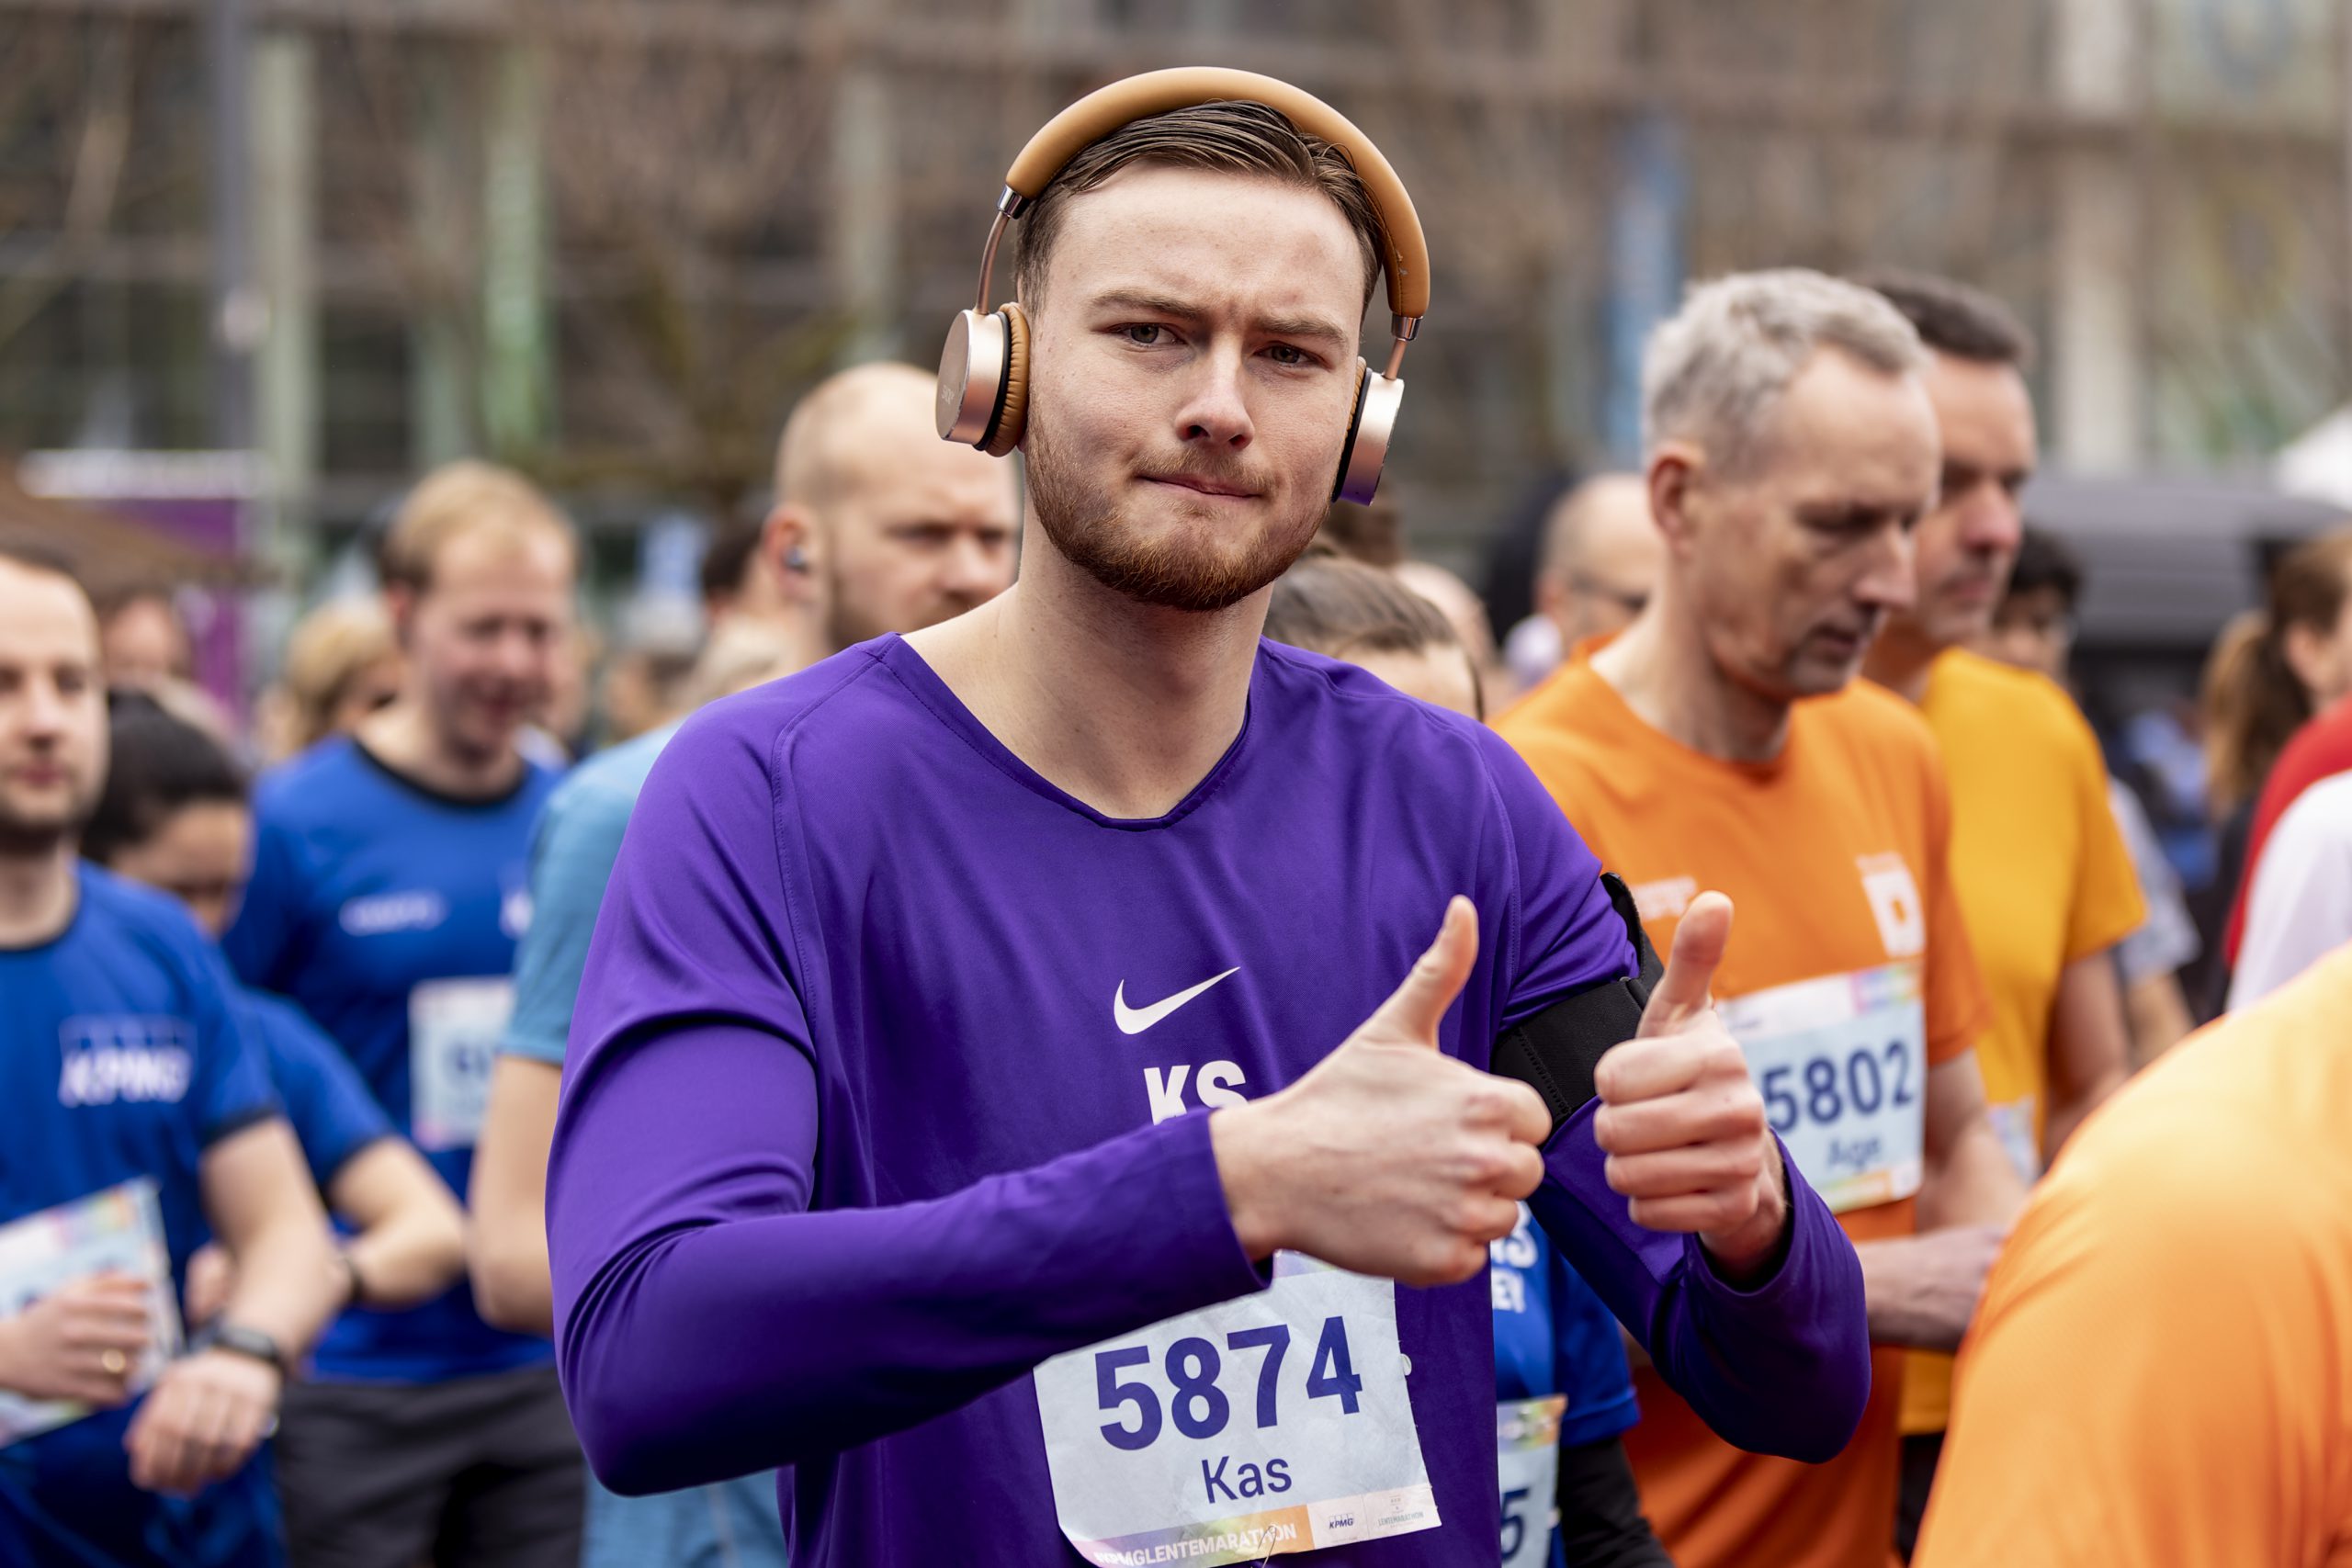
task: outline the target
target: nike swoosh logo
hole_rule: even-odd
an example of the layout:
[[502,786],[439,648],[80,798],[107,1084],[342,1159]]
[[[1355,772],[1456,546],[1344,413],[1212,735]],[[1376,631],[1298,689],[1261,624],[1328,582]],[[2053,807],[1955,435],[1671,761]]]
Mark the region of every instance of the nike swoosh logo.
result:
[[1116,1025],[1123,1032],[1131,1035],[1140,1033],[1162,1021],[1213,987],[1238,971],[1236,966],[1188,988],[1141,1009],[1131,1008],[1125,1002],[1123,979],[1114,994],[1114,1015]]

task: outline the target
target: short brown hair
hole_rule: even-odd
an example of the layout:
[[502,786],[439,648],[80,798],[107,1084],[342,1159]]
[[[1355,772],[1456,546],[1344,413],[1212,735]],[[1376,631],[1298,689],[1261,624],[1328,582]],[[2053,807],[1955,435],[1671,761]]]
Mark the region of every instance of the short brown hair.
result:
[[1852,280],[1885,297],[1912,324],[1926,346],[1939,353],[1978,363],[2024,369],[2031,366],[2036,353],[2035,339],[2012,310],[1994,295],[1950,278],[1894,269],[1876,269],[1859,276]]
[[1440,608],[1387,571],[1320,548],[1299,559],[1274,582],[1263,634],[1270,639],[1342,660],[1360,652],[1416,652],[1433,648],[1460,647],[1460,638]]
[[513,536],[541,533],[560,538],[575,572],[579,562],[578,544],[569,522],[542,492],[516,471],[477,460],[462,460],[443,465],[423,478],[404,499],[380,547],[379,563],[384,584],[421,593],[430,589],[434,564],[442,549],[455,537],[481,529]]
[[1014,278],[1017,296],[1034,309],[1038,299],[1043,276],[1069,198],[1097,188],[1129,166],[1183,167],[1263,177],[1321,193],[1337,206],[1357,235],[1363,260],[1366,305],[1381,275],[1386,238],[1379,213],[1346,153],[1335,145],[1299,130],[1286,116],[1261,103],[1222,100],[1168,111],[1131,122],[1081,150],[1049,181],[1023,219],[1015,250]]

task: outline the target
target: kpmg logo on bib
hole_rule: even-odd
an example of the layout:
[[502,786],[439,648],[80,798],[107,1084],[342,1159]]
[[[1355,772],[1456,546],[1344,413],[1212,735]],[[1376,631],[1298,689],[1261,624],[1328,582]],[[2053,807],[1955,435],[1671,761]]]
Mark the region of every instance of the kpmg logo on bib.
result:
[[58,1093],[60,1105],[70,1108],[130,1103],[177,1103],[185,1098],[192,1077],[192,1031],[187,1021],[174,1016],[124,1016],[69,1018],[61,1028],[62,1064]]
[[390,934],[406,931],[430,931],[441,924],[447,915],[447,902],[441,894],[429,888],[367,896],[349,900],[341,907],[337,920],[347,934],[362,937]]

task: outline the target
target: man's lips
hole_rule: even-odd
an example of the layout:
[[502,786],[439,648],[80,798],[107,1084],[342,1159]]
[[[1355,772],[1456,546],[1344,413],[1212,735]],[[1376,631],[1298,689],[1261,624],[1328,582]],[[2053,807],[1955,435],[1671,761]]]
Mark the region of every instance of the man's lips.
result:
[[1187,491],[1195,493],[1218,499],[1255,499],[1261,492],[1254,489],[1233,482],[1200,476],[1172,475],[1169,476],[1143,476],[1147,482]]

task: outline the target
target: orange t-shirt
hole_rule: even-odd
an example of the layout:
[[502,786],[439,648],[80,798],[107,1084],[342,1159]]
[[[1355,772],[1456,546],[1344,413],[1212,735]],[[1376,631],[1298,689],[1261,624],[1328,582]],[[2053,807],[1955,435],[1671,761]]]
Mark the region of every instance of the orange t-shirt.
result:
[[2136,1568],[2344,1568],[2352,1562],[2352,948],[2342,949],[2256,1007],[2226,1017],[2168,1055],[2086,1119],[2030,1200],[1994,1269],[1958,1366],[1952,1424],[1916,1559],[1918,1568],[2009,1568],[2009,1564],[2128,1563]]
[[[1967,1052],[1989,1014],[1947,870],[1950,809],[1936,745],[1920,716],[1897,696],[1864,682],[1795,705],[1783,750],[1768,763],[1730,762],[1687,749],[1649,727],[1581,657],[1555,674],[1498,723],[1604,864],[1630,883],[1658,950],[1668,952],[1679,915],[1697,892],[1717,888],[1735,900],[1734,930],[1713,987],[1798,1167],[1837,1208],[1849,1236],[1864,1241],[1911,1234],[1924,1129],[1925,1068]],[[1874,1352],[1872,1394],[1856,1438],[1838,1459],[1818,1466],[1746,1453],[1723,1441],[1646,1368],[1637,1379],[1644,1419],[1625,1438],[1651,1521],[1683,1568],[1881,1568],[1892,1560],[1902,1352]],[[1818,1010],[1844,999],[1864,1014],[1857,1020]],[[1838,1133],[1863,1156],[1841,1166]],[[1888,1150],[1908,1157],[1865,1169]]]
[[[2028,1185],[2038,1178],[2049,1100],[2052,1011],[2063,973],[2074,962],[2114,946],[2146,918],[2136,876],[2108,795],[2106,770],[2094,734],[2065,692],[2045,678],[1955,649],[1933,662],[1920,710],[1942,748],[1953,810],[1951,874],[1979,968],[1993,1005],[1991,1024],[1975,1047],[1991,1122]],[[1908,1434],[1943,1430],[1949,1408],[1950,1357],[1917,1351],[1905,1366],[1902,1429]]]

